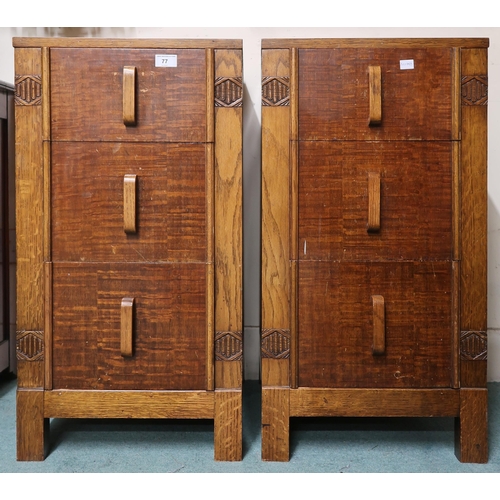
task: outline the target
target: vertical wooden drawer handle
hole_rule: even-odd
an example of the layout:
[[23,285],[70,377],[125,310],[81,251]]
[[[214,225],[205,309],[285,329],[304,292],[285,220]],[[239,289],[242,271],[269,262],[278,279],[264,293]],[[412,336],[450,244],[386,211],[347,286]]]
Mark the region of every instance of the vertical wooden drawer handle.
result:
[[137,175],[133,174],[125,174],[123,182],[123,197],[124,201],[123,206],[124,214],[123,212],[124,230],[127,233],[137,233],[136,220],[136,207]]
[[381,124],[382,118],[382,100],[381,93],[382,89],[381,76],[381,66],[369,66],[369,126],[377,126]]
[[133,66],[125,66],[123,69],[123,121],[126,126],[131,126],[136,124],[136,113],[135,92],[136,68]]
[[373,313],[373,338],[372,355],[381,355],[385,353],[385,305],[383,296],[377,295],[372,295]]
[[121,330],[120,341],[121,355],[124,357],[131,357],[133,353],[133,320],[134,298],[122,298],[121,305]]
[[369,233],[378,232],[380,229],[380,173],[368,173],[368,217],[367,230]]

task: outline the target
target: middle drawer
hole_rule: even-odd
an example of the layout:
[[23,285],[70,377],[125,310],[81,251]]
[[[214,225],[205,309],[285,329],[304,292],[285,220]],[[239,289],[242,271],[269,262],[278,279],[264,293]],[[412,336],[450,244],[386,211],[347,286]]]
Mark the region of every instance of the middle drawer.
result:
[[367,142],[343,141],[300,141],[299,146],[298,189],[298,255],[300,260],[368,261],[403,260],[450,260],[452,249],[452,211],[453,143],[444,141],[389,141]]
[[[52,147],[52,261],[101,262],[178,261],[204,262],[206,258],[206,152],[204,144],[90,143],[54,143]],[[129,194],[134,200],[125,201],[124,190],[127,175],[136,176]],[[135,232],[125,231],[125,218],[134,218]]]

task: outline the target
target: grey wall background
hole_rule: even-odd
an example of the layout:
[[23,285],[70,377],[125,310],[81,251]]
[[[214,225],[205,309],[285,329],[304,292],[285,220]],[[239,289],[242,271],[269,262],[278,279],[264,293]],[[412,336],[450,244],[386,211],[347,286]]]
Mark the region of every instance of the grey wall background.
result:
[[[97,37],[164,38],[235,38],[243,40],[244,92],[244,135],[243,156],[244,208],[244,295],[245,379],[259,379],[260,275],[260,121],[261,75],[260,62],[261,40],[265,38],[416,37],[486,37],[490,38],[489,61],[489,135],[488,212],[488,381],[500,381],[500,158],[500,89],[500,28],[400,28],[396,27],[382,28],[371,27],[359,28],[350,27],[324,28],[258,27],[180,28],[112,27],[108,28],[0,27],[0,79],[11,84],[14,80],[14,54],[12,46],[12,36],[74,36]],[[153,15],[148,22],[168,24],[168,16],[160,15],[158,19]],[[363,2],[357,2],[361,19],[367,21]],[[44,13],[44,18],[49,17],[47,24],[54,24],[50,13]],[[213,22],[214,18],[201,19],[198,15],[197,22]],[[82,21],[89,23],[96,20],[84,15]],[[340,20],[329,13],[330,22]],[[309,10],[304,12],[304,20],[308,21]],[[297,11],[299,25],[302,11]],[[239,15],[235,22],[243,20]],[[461,2],[454,2],[458,8]],[[162,13],[169,12],[169,6]]]

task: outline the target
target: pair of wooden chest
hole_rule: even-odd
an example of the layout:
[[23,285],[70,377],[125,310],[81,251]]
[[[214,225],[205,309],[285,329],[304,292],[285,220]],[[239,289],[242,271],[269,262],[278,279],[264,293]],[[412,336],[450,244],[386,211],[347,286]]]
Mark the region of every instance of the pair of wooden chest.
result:
[[[216,460],[242,459],[242,45],[241,41],[173,40],[15,39],[16,75],[18,310],[18,460],[42,460],[48,440],[48,422],[51,417],[214,418]],[[486,316],[486,167],[487,39],[299,40],[263,40],[262,45],[262,459],[289,460],[289,419],[295,416],[448,416],[457,418],[457,453],[460,461],[487,461]]]

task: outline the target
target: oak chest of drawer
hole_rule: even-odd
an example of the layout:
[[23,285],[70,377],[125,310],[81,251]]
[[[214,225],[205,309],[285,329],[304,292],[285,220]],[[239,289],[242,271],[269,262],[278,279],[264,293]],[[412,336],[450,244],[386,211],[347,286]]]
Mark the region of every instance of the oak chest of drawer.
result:
[[56,417],[101,418],[213,418],[216,460],[241,460],[242,454],[241,403],[242,371],[241,235],[242,63],[241,41],[58,39],[15,39],[16,81],[18,240],[18,358],[19,362],[18,419],[18,460],[42,460],[48,440],[48,419]]
[[264,40],[262,46],[262,158],[262,378],[263,382],[262,453],[264,460],[289,460],[289,418],[309,416],[444,416],[457,418],[457,457],[463,461],[487,461],[486,320],[486,167],[487,39],[377,39]]

